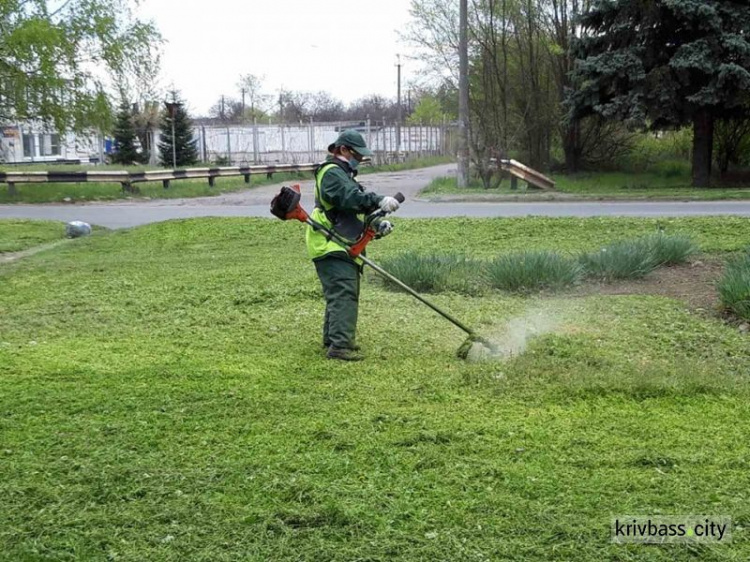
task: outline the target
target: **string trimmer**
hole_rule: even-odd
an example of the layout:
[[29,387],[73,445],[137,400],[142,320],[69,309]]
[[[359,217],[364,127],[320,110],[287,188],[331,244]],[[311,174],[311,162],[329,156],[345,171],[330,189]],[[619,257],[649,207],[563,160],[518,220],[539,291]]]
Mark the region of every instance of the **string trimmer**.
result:
[[[492,343],[476,334],[473,330],[428,300],[397,278],[363,255],[364,250],[369,242],[376,238],[378,234],[373,224],[378,219],[385,217],[387,213],[383,210],[379,210],[367,216],[365,220],[365,227],[360,237],[353,242],[343,237],[336,232],[313,220],[307,212],[300,206],[301,194],[299,184],[291,187],[284,186],[271,202],[271,213],[282,220],[297,220],[307,224],[314,229],[322,232],[327,236],[335,240],[345,247],[350,257],[359,259],[383,277],[395,284],[470,336],[458,350],[458,357],[466,359],[474,346],[484,346],[492,353],[496,348]],[[406,199],[399,193],[393,197],[401,203]]]

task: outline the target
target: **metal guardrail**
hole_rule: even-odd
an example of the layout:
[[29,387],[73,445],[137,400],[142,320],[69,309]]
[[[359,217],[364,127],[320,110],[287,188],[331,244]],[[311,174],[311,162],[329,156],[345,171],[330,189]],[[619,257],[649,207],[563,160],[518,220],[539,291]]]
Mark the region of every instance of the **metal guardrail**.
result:
[[117,183],[121,184],[123,191],[133,191],[133,185],[139,183],[161,181],[165,189],[169,188],[171,181],[189,179],[208,179],[209,186],[214,187],[216,178],[223,177],[237,177],[244,176],[245,183],[250,183],[251,176],[255,174],[264,174],[270,178],[274,173],[295,172],[313,172],[317,164],[312,163],[304,164],[289,164],[194,168],[167,170],[151,170],[139,172],[119,171],[78,171],[74,172],[60,171],[34,172],[0,172],[0,183],[7,183],[9,195],[16,195],[16,184],[41,183]]
[[[318,164],[312,163],[304,164],[287,164],[194,168],[167,170],[151,170],[139,172],[119,171],[83,171],[0,172],[0,183],[7,183],[9,195],[16,195],[16,184],[23,183],[84,183],[88,182],[121,184],[123,191],[134,192],[133,185],[139,183],[161,181],[165,189],[169,188],[171,181],[190,179],[208,179],[209,186],[214,187],[216,178],[244,176],[245,183],[250,183],[251,174],[264,174],[270,178],[274,173],[293,172],[312,172]],[[514,160],[499,160],[500,167],[511,174],[514,178],[519,178],[534,186],[544,189],[555,189],[555,182],[546,176]]]

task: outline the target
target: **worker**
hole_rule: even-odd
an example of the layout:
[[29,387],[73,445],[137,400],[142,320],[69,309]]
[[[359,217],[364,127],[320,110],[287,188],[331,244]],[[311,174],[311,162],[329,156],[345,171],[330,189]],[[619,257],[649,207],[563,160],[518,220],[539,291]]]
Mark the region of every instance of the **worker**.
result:
[[[366,191],[355,179],[359,164],[372,154],[361,134],[353,130],[346,130],[340,133],[336,141],[328,147],[330,155],[315,171],[315,208],[311,216],[314,221],[334,231],[347,240],[356,241],[364,231],[364,223],[359,216],[367,215],[380,209],[389,213],[398,209],[399,203],[395,198]],[[351,258],[343,245],[323,233],[308,226],[306,239],[309,257],[313,260],[322,286],[326,304],[323,328],[323,346],[329,359],[355,361],[363,359],[355,339],[362,268],[361,260]],[[381,220],[374,225],[380,238],[388,234],[394,229],[390,221]]]

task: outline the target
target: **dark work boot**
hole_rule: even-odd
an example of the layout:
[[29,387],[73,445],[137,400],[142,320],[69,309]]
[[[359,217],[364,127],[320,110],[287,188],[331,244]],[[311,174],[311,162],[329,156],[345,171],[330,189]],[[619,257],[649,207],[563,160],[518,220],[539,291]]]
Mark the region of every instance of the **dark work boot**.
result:
[[360,361],[364,359],[364,357],[353,349],[339,348],[332,346],[328,349],[326,356],[329,359],[334,359],[346,361]]
[[[362,347],[357,344],[353,344],[346,349],[348,349],[356,351],[360,351]],[[325,343],[324,341],[323,345],[323,349],[327,349],[330,348],[331,344],[329,343]]]

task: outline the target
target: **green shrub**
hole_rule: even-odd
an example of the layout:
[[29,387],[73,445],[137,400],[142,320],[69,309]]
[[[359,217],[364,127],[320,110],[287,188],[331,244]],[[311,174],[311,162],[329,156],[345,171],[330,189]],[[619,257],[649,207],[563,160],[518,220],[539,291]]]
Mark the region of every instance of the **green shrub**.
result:
[[669,179],[676,178],[684,178],[686,182],[689,182],[691,174],[691,166],[689,161],[685,160],[667,160],[663,161],[657,162],[651,166],[651,171],[657,176]]
[[[474,272],[480,269],[479,263],[461,253],[441,254],[434,253],[428,254],[421,254],[413,251],[409,251],[381,260],[380,264],[384,269],[409,286],[420,292],[435,292],[452,291],[470,294],[480,292],[480,280]],[[384,279],[386,287],[397,290],[397,285]]]
[[669,235],[661,232],[656,234],[645,237],[642,239],[649,248],[654,260],[657,265],[665,265],[670,266],[685,263],[693,255],[697,253],[698,249],[689,236],[683,235]]
[[584,254],[580,256],[579,261],[588,276],[607,281],[618,279],[634,279],[641,278],[652,271],[659,265],[649,244],[644,238],[634,240],[625,240],[613,243],[598,251]]
[[576,283],[581,278],[582,268],[576,261],[562,256],[552,251],[525,251],[499,256],[485,266],[487,280],[492,287],[513,292],[530,292],[545,289],[560,289]]
[[[620,163],[622,169],[635,172],[653,171],[665,177],[675,177],[681,175],[685,166],[689,166],[688,161],[691,153],[692,141],[692,128],[687,128],[677,131],[663,132],[657,135],[651,132],[642,133],[637,141],[633,149]],[[681,161],[681,164],[675,164],[675,161]]]
[[743,257],[733,260],[728,264],[723,276],[718,283],[718,289],[721,302],[725,309],[746,320],[750,320],[750,252]]

